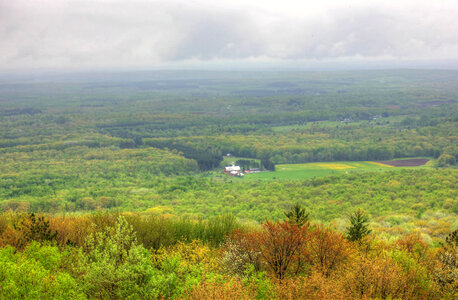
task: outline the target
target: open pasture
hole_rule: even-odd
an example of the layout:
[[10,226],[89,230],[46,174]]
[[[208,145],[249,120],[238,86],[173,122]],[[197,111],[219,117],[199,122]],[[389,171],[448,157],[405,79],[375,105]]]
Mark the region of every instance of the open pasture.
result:
[[[243,180],[254,180],[263,179],[267,180],[272,179],[307,179],[315,177],[321,177],[330,175],[347,174],[354,172],[373,172],[386,171],[395,169],[394,167],[389,165],[370,161],[344,161],[340,162],[322,162],[299,164],[282,164],[276,165],[276,171],[272,172],[264,172],[246,175]],[[405,167],[398,167],[397,169],[401,169]]]

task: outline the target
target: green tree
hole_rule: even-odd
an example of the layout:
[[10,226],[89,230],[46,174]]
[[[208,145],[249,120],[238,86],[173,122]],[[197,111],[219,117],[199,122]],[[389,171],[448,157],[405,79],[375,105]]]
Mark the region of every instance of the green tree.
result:
[[454,165],[456,162],[455,157],[449,154],[445,153],[439,157],[437,163],[438,161],[438,166],[443,167],[449,165]]
[[364,212],[363,210],[359,209],[353,213],[349,215],[350,226],[347,229],[347,238],[351,241],[359,241],[371,233],[371,230],[368,228],[369,218]]
[[120,216],[114,228],[108,227],[106,231],[97,233],[88,237],[85,247],[86,249],[86,255],[82,254],[79,267],[80,271],[84,274],[83,279],[83,284],[86,294],[91,297],[116,299],[121,298],[153,299],[159,297],[159,291],[154,281],[154,275],[157,273],[152,264],[148,250],[138,244],[132,228],[127,222],[124,217]]
[[305,224],[309,221],[309,213],[307,212],[305,208],[303,208],[301,204],[297,203],[291,207],[288,211],[284,212],[285,215],[290,223],[295,224],[299,226],[301,226]]
[[76,280],[68,273],[63,270],[68,253],[54,246],[43,245],[33,240],[23,253],[10,246],[0,248],[0,299],[87,299],[79,287]]
[[[303,208],[301,204],[297,203],[291,207],[289,211],[284,212],[284,213],[287,218],[289,223],[296,225],[300,228],[302,226],[309,223],[309,213],[305,210],[307,209]],[[303,260],[302,262],[300,255],[297,260],[297,266],[295,274],[299,273],[299,272],[303,267]]]

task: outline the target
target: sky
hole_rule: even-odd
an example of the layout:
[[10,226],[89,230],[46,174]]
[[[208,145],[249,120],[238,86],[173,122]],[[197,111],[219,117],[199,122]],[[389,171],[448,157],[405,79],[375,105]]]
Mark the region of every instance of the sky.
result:
[[27,70],[63,70],[132,69],[230,67],[303,67],[330,68],[334,66],[419,67],[458,68],[458,0],[378,0],[321,0],[317,1],[267,0],[150,0],[39,0],[0,0],[0,71]]

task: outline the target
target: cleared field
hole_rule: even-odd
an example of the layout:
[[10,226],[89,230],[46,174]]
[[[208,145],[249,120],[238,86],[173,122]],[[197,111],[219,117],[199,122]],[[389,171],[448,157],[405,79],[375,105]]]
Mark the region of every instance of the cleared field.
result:
[[345,161],[343,162],[323,162],[299,164],[282,164],[276,165],[276,172],[264,172],[252,174],[248,174],[241,180],[257,180],[261,179],[265,180],[276,179],[307,179],[315,177],[321,177],[329,175],[348,174],[354,172],[363,172],[368,171],[373,172],[393,170],[393,166],[377,162],[367,161],[360,161],[356,162]]
[[403,160],[399,160],[383,161],[378,162],[378,163],[395,167],[411,167],[422,166],[428,163],[429,159],[407,159]]

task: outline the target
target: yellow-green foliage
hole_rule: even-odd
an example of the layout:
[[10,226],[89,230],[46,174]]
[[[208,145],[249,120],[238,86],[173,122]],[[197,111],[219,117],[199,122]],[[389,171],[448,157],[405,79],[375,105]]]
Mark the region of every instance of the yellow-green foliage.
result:
[[[107,215],[83,216],[65,218],[49,216],[40,216],[54,228],[58,230],[56,240],[39,242],[41,235],[32,235],[22,249],[11,247],[11,236],[22,236],[28,229],[24,227],[12,227],[12,223],[28,216],[10,214],[2,217],[0,259],[0,297],[13,299],[33,296],[37,298],[141,298],[145,299],[168,298],[187,298],[194,299],[216,295],[220,298],[294,299],[298,297],[343,299],[352,298],[378,298],[427,299],[453,298],[456,294],[456,233],[450,234],[440,248],[435,248],[425,242],[420,234],[403,235],[390,242],[380,240],[372,234],[356,242],[349,241],[343,234],[323,225],[300,225],[286,221],[274,223],[268,222],[255,230],[248,228],[237,230],[228,236],[220,237],[228,242],[217,247],[209,240],[177,240],[173,243],[156,249],[144,246],[137,238],[137,230],[144,216],[129,213],[125,216]],[[285,270],[276,268],[279,258],[283,261],[287,256],[288,264]],[[80,244],[69,239],[81,235],[84,241]],[[150,227],[150,234],[154,235],[159,227]]]
[[152,251],[151,255],[153,262],[156,266],[160,266],[168,256],[169,257],[179,256],[180,260],[180,267],[184,270],[188,270],[192,268],[199,268],[207,272],[211,272],[219,270],[219,259],[220,251],[203,244],[200,240],[194,240],[190,242],[181,242],[181,241],[174,245],[169,247],[163,247],[156,251]]

